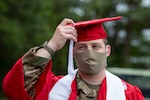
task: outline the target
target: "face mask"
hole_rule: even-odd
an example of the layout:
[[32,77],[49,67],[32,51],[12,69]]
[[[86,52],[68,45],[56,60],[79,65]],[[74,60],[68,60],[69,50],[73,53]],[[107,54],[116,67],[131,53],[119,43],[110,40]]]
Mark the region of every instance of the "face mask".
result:
[[76,63],[77,66],[81,72],[85,74],[92,75],[99,73],[101,70],[107,66],[107,60],[106,53],[101,53],[90,50],[88,50],[86,51],[81,53],[77,53],[75,52],[74,56]]

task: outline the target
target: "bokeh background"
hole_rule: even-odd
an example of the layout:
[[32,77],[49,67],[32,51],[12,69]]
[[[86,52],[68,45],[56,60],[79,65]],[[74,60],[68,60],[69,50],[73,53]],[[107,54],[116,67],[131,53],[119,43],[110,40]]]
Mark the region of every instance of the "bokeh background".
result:
[[[57,25],[65,18],[72,18],[75,22],[83,20],[88,20],[98,18],[110,17],[119,16],[123,16],[122,20],[111,22],[104,23],[105,28],[108,34],[109,43],[112,47],[112,53],[108,60],[108,67],[130,68],[150,70],[150,0],[0,0],[0,84],[2,87],[2,81],[7,72],[9,71],[18,58],[19,58],[31,48],[31,47],[42,44],[44,41],[49,40],[52,36],[54,32]],[[68,41],[64,48],[55,54],[53,62],[53,71],[57,74],[66,74],[67,63]],[[6,96],[3,93],[2,88],[0,88],[0,100]]]

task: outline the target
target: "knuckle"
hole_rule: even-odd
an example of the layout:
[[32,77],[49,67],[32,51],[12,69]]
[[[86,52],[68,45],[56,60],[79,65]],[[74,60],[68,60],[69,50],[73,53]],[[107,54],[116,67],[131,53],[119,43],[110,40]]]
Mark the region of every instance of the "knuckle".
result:
[[72,19],[66,18],[63,19],[66,20],[70,20]]
[[64,20],[68,20],[68,18],[64,18]]
[[60,24],[58,27],[57,25],[57,30],[60,30],[61,28]]
[[73,22],[73,20],[68,18],[64,18],[64,21],[71,23]]
[[57,30],[58,32],[62,32],[62,27],[61,26],[57,26]]

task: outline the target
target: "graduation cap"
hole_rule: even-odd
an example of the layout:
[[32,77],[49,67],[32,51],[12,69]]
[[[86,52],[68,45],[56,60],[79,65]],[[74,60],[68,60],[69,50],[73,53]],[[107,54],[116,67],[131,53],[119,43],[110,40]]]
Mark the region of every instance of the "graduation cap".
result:
[[[97,19],[85,21],[82,21],[78,22],[73,25],[77,31],[78,36],[77,37],[77,41],[87,41],[99,39],[105,39],[107,38],[107,34],[102,24],[105,22],[116,20],[118,20],[122,18],[121,16],[119,16],[115,17],[107,18]],[[69,49],[68,68],[68,73],[70,73],[74,70],[73,59],[73,52],[72,54],[73,46],[73,42],[71,39]]]
[[105,22],[116,20],[118,20],[122,18],[123,17],[120,16],[116,17],[108,18],[96,19],[87,21],[83,21],[75,23],[74,26],[76,28],[78,36],[77,39],[78,37],[78,41],[86,41],[98,39],[103,38],[103,39],[107,38],[107,34],[102,24]]

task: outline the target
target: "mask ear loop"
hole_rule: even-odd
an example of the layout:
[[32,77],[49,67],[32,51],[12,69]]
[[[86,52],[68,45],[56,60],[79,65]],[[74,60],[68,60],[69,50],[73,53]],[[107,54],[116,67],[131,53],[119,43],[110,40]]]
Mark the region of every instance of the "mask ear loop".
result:
[[70,40],[69,48],[68,61],[68,74],[72,73],[74,71],[74,67],[73,56],[73,51],[74,41],[72,40]]

